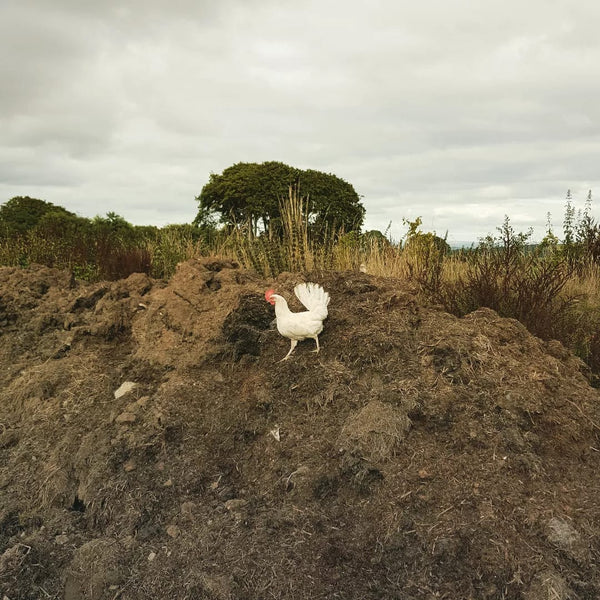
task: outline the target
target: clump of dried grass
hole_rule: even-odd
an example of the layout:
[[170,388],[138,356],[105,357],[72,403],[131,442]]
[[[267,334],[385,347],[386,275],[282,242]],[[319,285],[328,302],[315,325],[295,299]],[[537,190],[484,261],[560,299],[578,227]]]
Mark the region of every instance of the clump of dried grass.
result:
[[411,426],[411,422],[406,412],[399,408],[377,400],[373,400],[356,413],[349,417],[343,427],[339,439],[340,446],[347,451],[358,453],[369,460],[376,461],[387,460],[394,456],[399,443],[405,438]]

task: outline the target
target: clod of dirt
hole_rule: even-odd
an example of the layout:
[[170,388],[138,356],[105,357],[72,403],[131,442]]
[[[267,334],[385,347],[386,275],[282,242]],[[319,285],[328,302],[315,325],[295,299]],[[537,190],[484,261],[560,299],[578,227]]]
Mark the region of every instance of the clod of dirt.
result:
[[115,421],[122,424],[125,423],[133,423],[137,420],[136,415],[130,412],[123,412],[116,417]]
[[100,538],[88,542],[79,547],[74,553],[67,575],[64,591],[64,600],[92,600],[96,598],[102,598],[109,589],[117,589],[127,580],[126,562],[122,561],[127,554],[127,550],[116,539]]
[[546,570],[535,575],[530,587],[524,595],[524,600],[577,600],[577,596],[571,591],[563,578],[555,572],[551,570]]
[[395,453],[400,443],[405,437],[410,428],[411,423],[406,413],[400,409],[376,400],[373,400],[357,412],[348,418],[341,431],[339,442],[340,447],[351,452],[355,452],[371,460],[385,460],[391,458]]
[[94,308],[98,302],[109,290],[107,285],[83,294],[77,297],[71,306],[68,312],[77,312],[86,309]]
[[557,517],[552,517],[547,524],[547,532],[548,540],[555,545],[568,556],[574,560],[579,561],[584,561],[587,557],[589,553],[585,543],[580,533],[566,521]]
[[167,535],[172,538],[177,538],[181,533],[181,531],[178,526],[174,525],[171,525],[167,526],[166,531]]

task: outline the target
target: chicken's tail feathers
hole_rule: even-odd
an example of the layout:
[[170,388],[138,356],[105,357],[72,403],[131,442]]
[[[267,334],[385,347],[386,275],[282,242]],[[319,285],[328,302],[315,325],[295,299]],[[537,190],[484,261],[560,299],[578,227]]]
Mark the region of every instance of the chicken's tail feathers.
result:
[[295,294],[300,301],[309,311],[313,312],[322,319],[324,319],[328,316],[328,311],[327,307],[330,300],[329,294],[318,284],[312,283],[302,283],[295,286],[294,291]]

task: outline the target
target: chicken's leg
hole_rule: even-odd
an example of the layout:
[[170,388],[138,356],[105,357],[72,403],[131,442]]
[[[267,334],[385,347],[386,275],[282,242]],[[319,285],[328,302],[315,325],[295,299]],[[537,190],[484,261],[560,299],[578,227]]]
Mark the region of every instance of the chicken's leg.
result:
[[279,362],[281,362],[288,359],[291,354],[295,348],[298,342],[297,340],[292,339],[291,342],[291,347],[289,351],[285,357]]
[[318,336],[316,336],[312,339],[314,339],[316,343],[316,349],[311,352],[319,353],[320,349],[319,345]]

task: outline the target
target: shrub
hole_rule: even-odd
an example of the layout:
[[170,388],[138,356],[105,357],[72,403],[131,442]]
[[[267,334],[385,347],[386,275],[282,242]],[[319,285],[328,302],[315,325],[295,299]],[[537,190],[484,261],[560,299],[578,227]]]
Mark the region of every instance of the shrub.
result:
[[414,222],[403,220],[409,226],[403,252],[409,276],[417,282],[429,296],[435,296],[440,289],[444,260],[450,252],[450,248],[445,239],[439,237],[433,233],[424,233],[419,230],[422,221],[419,216]]
[[481,241],[477,249],[465,254],[467,262],[464,275],[459,275],[455,281],[441,283],[435,299],[442,302],[450,312],[461,316],[483,306],[494,309],[502,316],[516,318],[526,325],[533,333],[547,339],[559,333],[573,305],[573,299],[564,297],[561,292],[574,273],[568,261],[548,256],[541,247],[533,248],[526,246],[532,232],[515,233],[507,216],[502,226],[497,228],[499,237],[489,236]]

